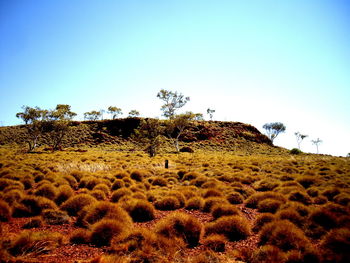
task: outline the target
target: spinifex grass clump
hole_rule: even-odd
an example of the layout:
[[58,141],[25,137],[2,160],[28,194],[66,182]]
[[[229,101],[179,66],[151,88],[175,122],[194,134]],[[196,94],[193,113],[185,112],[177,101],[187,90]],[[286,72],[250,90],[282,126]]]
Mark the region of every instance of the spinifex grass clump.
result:
[[204,205],[202,211],[205,212],[211,212],[212,208],[216,205],[221,205],[228,204],[228,201],[225,199],[221,197],[210,197],[206,199],[205,200]]
[[70,216],[76,216],[84,207],[93,203],[97,200],[93,197],[87,194],[79,194],[70,198],[61,205],[61,209],[64,211],[67,211]]
[[350,232],[349,228],[341,228],[332,230],[326,234],[322,240],[321,244],[323,251],[323,260],[326,262],[350,262]]
[[138,200],[134,202],[127,208],[127,210],[129,214],[135,222],[146,222],[154,219],[155,217],[155,210],[152,204],[145,200]]
[[180,203],[177,197],[175,196],[166,196],[161,199],[156,201],[154,204],[155,207],[160,210],[175,210],[180,208]]
[[260,232],[259,243],[261,245],[272,245],[276,246],[284,251],[287,251],[295,249],[302,251],[306,247],[310,245],[310,243],[301,229],[300,229],[290,222],[286,220],[277,220],[263,226]]
[[56,189],[52,184],[46,183],[44,184],[43,184],[34,191],[34,195],[38,196],[42,196],[47,198],[51,200],[53,200],[55,199],[57,190]]
[[91,235],[91,242],[95,245],[99,247],[104,246],[108,246],[111,244],[111,240],[114,238],[120,238],[128,232],[131,226],[132,225],[125,224],[119,221],[110,219],[102,219],[96,223],[92,226]]
[[67,213],[63,211],[51,209],[47,209],[42,212],[42,217],[45,222],[50,225],[57,225],[68,224],[70,221],[70,219]]
[[247,207],[252,208],[257,208],[260,202],[266,199],[271,199],[280,201],[283,203],[287,202],[286,201],[286,199],[282,194],[274,192],[268,191],[269,192],[258,193],[251,195],[245,202]]
[[249,236],[251,232],[249,223],[245,218],[238,216],[226,216],[220,218],[213,222],[209,223],[205,226],[205,233],[206,235],[215,234],[224,235],[228,240],[232,241],[236,241],[240,240],[245,239]]
[[115,203],[119,201],[122,197],[126,196],[130,196],[132,195],[132,191],[127,188],[123,187],[125,188],[121,188],[112,192],[111,201],[111,202],[115,202]]
[[60,205],[68,199],[73,196],[74,192],[72,188],[68,185],[62,185],[58,187],[56,196],[55,201],[57,205]]
[[179,238],[183,239],[186,244],[190,247],[194,247],[198,245],[202,230],[202,224],[195,218],[187,214],[176,212],[162,219],[155,225],[155,232],[167,238],[171,239],[175,238]]
[[226,216],[239,215],[240,213],[239,209],[233,205],[229,204],[216,204],[218,205],[214,205],[211,210],[211,213],[214,219],[217,219],[221,217]]
[[216,252],[223,252],[225,251],[227,239],[222,235],[214,234],[208,236],[203,240],[203,244],[210,249]]
[[46,209],[57,209],[57,208],[56,204],[52,201],[46,198],[27,195],[23,197],[21,201],[13,206],[13,212],[12,216],[15,217],[27,217],[40,215],[43,210]]
[[204,199],[202,197],[196,196],[191,198],[186,201],[185,208],[188,210],[201,210],[203,208],[204,204]]
[[0,200],[0,222],[6,222],[10,220],[11,218],[12,211],[10,205],[9,207],[8,203],[2,200]]
[[281,201],[268,198],[266,199],[265,199],[260,202],[259,201],[258,208],[257,206],[259,212],[264,212],[264,213],[268,212],[270,213],[274,213],[280,208],[283,203]]

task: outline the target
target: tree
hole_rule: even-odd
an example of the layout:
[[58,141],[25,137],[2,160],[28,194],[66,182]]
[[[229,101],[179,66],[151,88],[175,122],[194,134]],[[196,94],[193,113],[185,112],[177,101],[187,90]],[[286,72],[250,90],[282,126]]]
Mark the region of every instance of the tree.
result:
[[196,115],[191,112],[187,112],[184,114],[177,115],[171,119],[166,121],[166,125],[165,132],[169,139],[171,139],[177,152],[179,152],[179,139],[185,129],[189,125],[190,121],[194,119]]
[[164,106],[163,104],[161,108],[163,112],[163,116],[170,119],[174,118],[176,110],[177,110],[185,105],[190,99],[189,97],[184,97],[184,95],[180,93],[170,91],[162,89],[157,95],[158,98],[165,102]]
[[281,133],[285,132],[286,128],[284,124],[280,122],[275,122],[273,123],[267,123],[263,125],[263,127],[266,131],[267,135],[270,139],[273,144],[274,139]]
[[136,130],[135,131],[136,138],[143,144],[146,146],[146,151],[149,153],[150,157],[154,157],[158,152],[161,144],[161,139],[163,131],[163,130],[158,119],[153,119],[147,118],[149,119],[144,119],[141,123],[140,127]]
[[84,119],[92,121],[95,121],[101,118],[102,113],[100,111],[92,110],[94,111],[86,112],[84,114]]
[[71,111],[71,106],[66,104],[58,104],[54,110],[50,110],[46,116],[44,124],[45,126],[45,130],[47,133],[47,141],[48,145],[53,149],[51,150],[56,150],[60,149],[62,143],[64,138],[68,132],[71,121],[77,114]]
[[128,117],[136,117],[140,116],[140,112],[136,110],[132,110],[128,113]]
[[38,145],[39,138],[42,136],[44,126],[43,124],[47,114],[47,111],[42,109],[38,107],[33,108],[28,106],[22,106],[23,112],[16,113],[16,117],[22,119],[24,122],[26,126],[27,139],[26,140],[28,144],[28,152],[32,152]]
[[215,112],[215,110],[213,109],[208,108],[207,111],[208,116],[209,115],[211,121],[213,119],[213,115]]
[[300,150],[300,146],[303,140],[309,136],[307,135],[301,134],[300,132],[296,132],[293,134],[295,134],[298,146],[299,151]]
[[313,142],[311,143],[315,145],[317,150],[317,155],[319,152],[319,144],[323,143],[321,142],[323,141],[318,138],[315,140],[310,141]]
[[108,113],[112,115],[112,119],[116,119],[119,115],[122,115],[122,109],[114,106],[109,106],[108,109]]

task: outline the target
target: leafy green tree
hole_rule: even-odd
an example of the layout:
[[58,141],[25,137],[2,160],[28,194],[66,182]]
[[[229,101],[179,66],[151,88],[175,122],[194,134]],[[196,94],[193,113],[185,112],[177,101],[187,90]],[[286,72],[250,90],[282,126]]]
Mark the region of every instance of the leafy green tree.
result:
[[33,152],[38,145],[39,139],[42,136],[44,127],[44,120],[46,117],[48,112],[38,107],[33,108],[28,106],[22,106],[23,112],[16,113],[16,117],[22,119],[24,122],[26,126],[26,141],[28,144],[28,152]]
[[66,104],[58,104],[54,110],[50,110],[46,116],[45,121],[47,143],[53,149],[51,150],[56,150],[60,149],[64,138],[68,132],[71,121],[77,114],[71,111],[71,106]]
[[177,110],[185,105],[190,99],[189,97],[184,97],[184,95],[183,94],[162,89],[158,92],[157,97],[166,103],[162,105],[161,109],[163,112],[163,116],[169,119],[170,119],[174,118],[176,111]]
[[122,109],[114,106],[109,106],[108,109],[108,113],[111,114],[112,118],[112,119],[116,119],[119,115],[122,115]]
[[140,112],[136,110],[132,110],[128,113],[128,117],[139,117],[140,116]]
[[274,139],[281,133],[285,132],[286,128],[286,127],[283,123],[279,122],[276,122],[272,123],[267,123],[263,125],[263,127],[266,131],[267,135],[270,139],[273,144]]
[[208,116],[209,115],[211,121],[213,119],[213,115],[215,112],[215,110],[213,109],[208,108],[207,111]]
[[319,152],[319,143],[320,145],[323,141],[320,139],[318,138],[315,140],[310,141],[313,142],[311,143],[315,145],[317,150],[317,155]]
[[187,112],[184,114],[176,115],[176,116],[169,120],[165,120],[165,132],[167,136],[170,140],[172,140],[174,146],[177,152],[179,152],[179,139],[180,137],[183,133],[185,129],[189,126],[191,120],[192,121],[195,117],[197,115],[191,112]]
[[151,157],[153,157],[158,153],[162,140],[162,136],[163,130],[158,119],[152,119],[149,118],[142,120],[140,127],[136,131],[135,129],[135,134],[138,141],[145,145],[146,149],[146,150]]
[[300,132],[296,132],[293,134],[295,134],[298,146],[299,151],[300,150],[300,146],[303,140],[309,136],[307,135],[301,134]]
[[102,115],[103,114],[99,111],[93,110],[94,111],[86,112],[84,114],[84,119],[86,120],[95,121],[100,119]]

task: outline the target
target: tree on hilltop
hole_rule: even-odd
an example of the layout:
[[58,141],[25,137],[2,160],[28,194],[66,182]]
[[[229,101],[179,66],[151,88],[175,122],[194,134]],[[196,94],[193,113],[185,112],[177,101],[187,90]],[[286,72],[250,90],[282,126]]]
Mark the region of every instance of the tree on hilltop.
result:
[[108,109],[108,113],[112,115],[112,119],[114,120],[115,119],[120,115],[122,115],[122,109],[114,106],[109,106]]
[[139,117],[140,116],[140,112],[136,110],[132,110],[128,113],[128,117],[134,118],[135,117]]
[[309,136],[307,135],[301,134],[300,132],[296,132],[293,134],[295,134],[298,146],[299,151],[300,150],[300,146],[303,140]]
[[158,92],[157,97],[166,103],[160,107],[163,112],[163,116],[169,119],[170,119],[174,118],[176,111],[177,110],[185,105],[190,99],[189,97],[184,97],[184,95],[183,94],[162,89]]
[[22,106],[23,112],[16,113],[16,117],[22,119],[24,122],[26,126],[26,137],[27,135],[26,141],[28,144],[28,152],[32,152],[38,145],[39,138],[42,136],[44,127],[43,122],[48,112],[38,107],[33,108],[29,106]]
[[266,131],[267,135],[273,144],[274,139],[281,133],[285,132],[286,128],[286,127],[283,123],[279,122],[275,122],[273,123],[267,123],[263,125],[263,127]]
[[213,115],[215,112],[215,110],[213,109],[208,108],[207,111],[208,116],[209,115],[211,121],[213,119]]
[[317,150],[317,155],[319,152],[319,143],[320,145],[323,141],[320,139],[318,138],[315,140],[310,141],[313,142],[311,143],[315,145]]
[[86,120],[95,121],[100,119],[102,115],[103,114],[99,111],[93,110],[94,111],[86,112],[84,114],[84,119]]

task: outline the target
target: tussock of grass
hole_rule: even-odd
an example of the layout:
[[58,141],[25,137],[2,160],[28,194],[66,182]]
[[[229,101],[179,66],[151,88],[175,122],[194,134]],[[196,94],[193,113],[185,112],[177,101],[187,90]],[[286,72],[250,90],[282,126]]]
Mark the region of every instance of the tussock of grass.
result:
[[226,216],[238,215],[240,214],[240,210],[236,207],[234,205],[228,204],[216,204],[218,205],[214,205],[211,210],[211,213],[214,219],[217,219],[221,217]]
[[111,244],[111,240],[114,238],[120,238],[128,232],[129,228],[129,226],[122,223],[122,222],[110,219],[102,219],[96,223],[92,226],[91,235],[91,243],[99,247],[104,246],[108,246]]
[[11,208],[8,203],[2,200],[0,200],[0,222],[6,222],[10,220],[11,218],[12,211]]
[[204,204],[204,199],[202,197],[196,196],[195,196],[186,201],[185,209],[186,208],[188,210],[201,210],[203,208]]
[[84,207],[93,203],[97,200],[93,197],[87,194],[79,194],[70,198],[61,205],[61,209],[64,211],[67,211],[70,216],[76,216]]
[[215,234],[224,235],[228,240],[232,241],[236,241],[240,240],[245,239],[249,236],[251,232],[250,228],[249,223],[245,218],[238,216],[224,216],[226,217],[222,217],[211,223],[206,224],[205,229],[205,233],[206,235]]
[[269,191],[267,192],[257,193],[252,195],[247,199],[245,203],[247,207],[253,208],[257,208],[260,202],[266,199],[271,199],[275,200],[280,201],[283,203],[287,202],[286,201],[286,199],[282,194],[274,192]]
[[176,212],[162,219],[156,224],[155,229],[156,233],[170,239],[175,238],[180,238],[190,247],[194,247],[198,245],[202,230],[202,224],[195,218],[187,214]]
[[177,197],[175,196],[166,196],[161,199],[156,201],[154,204],[155,207],[160,210],[175,210],[180,208],[180,203]]

